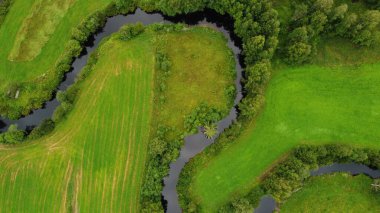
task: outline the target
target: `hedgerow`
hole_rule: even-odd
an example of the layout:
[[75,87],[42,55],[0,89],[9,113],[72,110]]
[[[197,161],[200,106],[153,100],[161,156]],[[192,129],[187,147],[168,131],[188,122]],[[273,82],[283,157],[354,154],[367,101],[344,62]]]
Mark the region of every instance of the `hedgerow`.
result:
[[244,208],[253,208],[257,206],[261,197],[266,194],[273,196],[277,203],[280,204],[290,197],[293,193],[304,185],[306,179],[310,177],[310,171],[317,168],[334,163],[356,163],[366,165],[374,169],[380,169],[380,150],[368,148],[358,148],[353,146],[338,144],[329,144],[321,146],[303,145],[296,148],[281,162],[276,165],[273,169],[266,174],[261,183],[245,196],[236,199],[222,207],[221,206],[220,212],[235,212],[238,210],[235,203],[242,203],[242,201],[249,201],[244,203]]

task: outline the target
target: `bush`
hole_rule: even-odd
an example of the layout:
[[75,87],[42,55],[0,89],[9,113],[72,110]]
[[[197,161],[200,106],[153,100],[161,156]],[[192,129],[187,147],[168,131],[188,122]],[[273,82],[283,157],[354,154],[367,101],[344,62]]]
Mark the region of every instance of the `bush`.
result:
[[25,137],[25,132],[21,130],[18,130],[17,125],[13,125],[15,124],[11,125],[10,126],[7,131],[7,132],[0,134],[0,143],[13,144],[15,144],[23,142]]
[[28,136],[29,139],[37,139],[42,137],[50,133],[54,130],[55,126],[55,124],[52,119],[46,119],[37,127],[32,130],[32,131]]
[[216,123],[220,120],[222,119],[223,113],[216,108],[210,106],[205,103],[201,103],[200,105],[193,110],[190,114],[185,117],[184,126],[187,132],[187,134],[192,134],[197,132],[197,128],[202,126],[202,127],[206,126],[210,124]]
[[126,41],[131,39],[144,32],[144,25],[141,23],[136,23],[138,24],[131,25],[127,25],[121,28],[120,32],[118,34],[118,38],[123,41]]

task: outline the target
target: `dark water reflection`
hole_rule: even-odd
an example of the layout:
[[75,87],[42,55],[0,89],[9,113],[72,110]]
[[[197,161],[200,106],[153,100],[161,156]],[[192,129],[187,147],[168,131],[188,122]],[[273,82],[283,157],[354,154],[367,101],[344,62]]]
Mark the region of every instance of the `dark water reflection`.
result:
[[[62,82],[59,86],[57,90],[65,90],[74,83],[77,75],[87,63],[89,56],[99,45],[102,39],[118,31],[123,25],[127,24],[140,22],[145,25],[156,23],[185,23],[189,25],[199,25],[211,27],[219,30],[228,40],[228,46],[233,51],[236,62],[236,79],[235,83],[237,90],[236,98],[234,102],[235,106],[231,109],[229,115],[218,123],[218,130],[219,134],[229,127],[236,118],[238,113],[235,107],[243,97],[242,92],[241,79],[242,75],[241,56],[241,40],[232,33],[233,27],[233,20],[228,16],[221,15],[211,10],[207,10],[186,15],[181,15],[173,17],[165,16],[159,13],[146,13],[138,8],[134,13],[126,16],[120,15],[107,19],[105,27],[90,39],[81,55],[75,59],[70,72],[66,73]],[[213,139],[207,139],[199,130],[199,133],[185,138],[185,145],[181,148],[180,156],[176,161],[170,165],[170,169],[169,176],[164,179],[164,189],[162,194],[164,202],[168,212],[181,212],[178,201],[178,197],[176,189],[180,172],[184,166],[189,160],[208,146],[213,143],[217,136]],[[52,117],[54,111],[59,104],[55,97],[44,104],[43,108],[34,111],[29,115],[14,121],[0,118],[0,132],[5,131],[12,124],[17,124],[20,129],[30,131],[44,120]]]

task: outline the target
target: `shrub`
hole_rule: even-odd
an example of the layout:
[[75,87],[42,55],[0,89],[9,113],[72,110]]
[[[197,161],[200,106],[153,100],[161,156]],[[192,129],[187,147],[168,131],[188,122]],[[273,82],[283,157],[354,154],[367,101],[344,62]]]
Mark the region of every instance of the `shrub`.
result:
[[203,126],[209,125],[209,124],[218,122],[221,118],[222,120],[223,113],[216,108],[210,106],[205,103],[201,103],[200,105],[193,110],[190,114],[185,117],[184,126],[187,132],[191,134],[196,132],[198,127]]
[[144,25],[141,23],[136,23],[138,24],[131,25],[127,25],[121,28],[120,32],[118,34],[118,38],[123,41],[126,41],[131,39],[144,32]]
[[18,130],[18,129],[17,125],[13,125],[15,124],[11,125],[10,125],[7,131],[7,132],[0,134],[0,143],[13,144],[19,143],[23,141],[25,137],[25,132],[21,130]]
[[28,136],[29,139],[37,139],[50,133],[54,130],[55,126],[55,124],[52,119],[47,119],[43,121],[42,122],[42,123],[37,127],[32,130],[32,131]]

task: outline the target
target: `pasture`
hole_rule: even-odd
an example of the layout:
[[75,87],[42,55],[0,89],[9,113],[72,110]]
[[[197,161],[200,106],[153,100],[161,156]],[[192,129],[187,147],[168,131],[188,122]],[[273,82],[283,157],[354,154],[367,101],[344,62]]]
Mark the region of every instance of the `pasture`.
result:
[[[147,150],[151,133],[161,121],[183,130],[184,115],[202,102],[224,109],[228,108],[228,99],[224,94],[223,88],[233,84],[233,76],[229,68],[234,67],[233,58],[229,51],[224,37],[214,30],[202,27],[195,27],[182,32],[156,34],[150,30],[129,41],[120,41],[114,35],[99,47],[98,61],[88,77],[80,86],[81,90],[73,109],[65,120],[58,125],[55,131],[42,139],[14,146],[0,145],[0,212],[75,212],[79,211],[88,212],[100,211],[123,212],[137,212],[139,208],[139,199],[146,161]],[[153,103],[155,82],[155,51],[156,45],[163,45],[173,63],[170,77],[167,81],[167,87],[171,90],[168,103],[163,105],[162,111],[155,108]],[[217,81],[212,85],[197,81],[202,78],[204,72]],[[174,115],[178,117],[172,121],[164,119]],[[205,44],[210,45],[214,48],[203,50]],[[160,120],[152,114],[162,113]],[[182,85],[187,85],[190,90],[184,90]],[[217,59],[208,64],[210,57]],[[188,44],[192,48],[185,48]],[[184,54],[175,54],[180,51]],[[219,65],[226,66],[220,69]]]
[[380,212],[380,198],[378,194],[371,189],[372,179],[363,175],[353,177],[353,176],[343,173],[339,174],[329,175],[318,177],[313,177],[306,182],[304,187],[300,191],[296,192],[293,196],[280,207],[280,212],[303,213],[307,213],[339,212],[343,209],[353,213],[356,212]]
[[[15,147],[1,146],[0,151],[1,188],[0,203],[0,211],[5,212],[49,212],[84,211],[109,210],[114,211],[138,209],[139,199],[139,189],[143,172],[151,118],[153,93],[154,57],[151,50],[151,44],[144,36],[132,42],[122,43],[115,41],[109,41],[101,47],[98,63],[87,80],[83,83],[81,92],[74,109],[67,120],[60,124],[52,134],[40,140],[28,143]],[[141,58],[147,59],[141,64]],[[111,63],[116,61],[120,63]]]
[[[75,27],[90,14],[107,6],[112,0],[87,1],[79,0],[76,1],[72,0],[48,1],[35,0],[25,1],[15,0],[4,22],[0,28],[0,42],[1,46],[0,55],[0,96],[2,101],[11,87],[18,87],[20,90],[20,96],[16,99],[7,99],[7,106],[11,106],[12,109],[18,109],[30,108],[30,104],[36,107],[42,104],[36,104],[35,101],[41,99],[41,96],[46,98],[46,86],[58,79],[57,74],[52,71],[57,60],[64,50],[65,44],[69,41],[73,27]],[[3,108],[5,104],[1,104]]]
[[193,196],[199,198],[206,211],[212,211],[236,193],[244,193],[259,182],[261,176],[282,156],[299,144],[319,144],[336,142],[353,144],[359,146],[379,147],[380,137],[380,63],[351,67],[339,66],[334,68],[315,65],[307,65],[299,67],[286,67],[276,73],[269,84],[266,94],[266,105],[256,122],[246,129],[241,137],[228,148],[200,168],[194,179],[193,188]]

